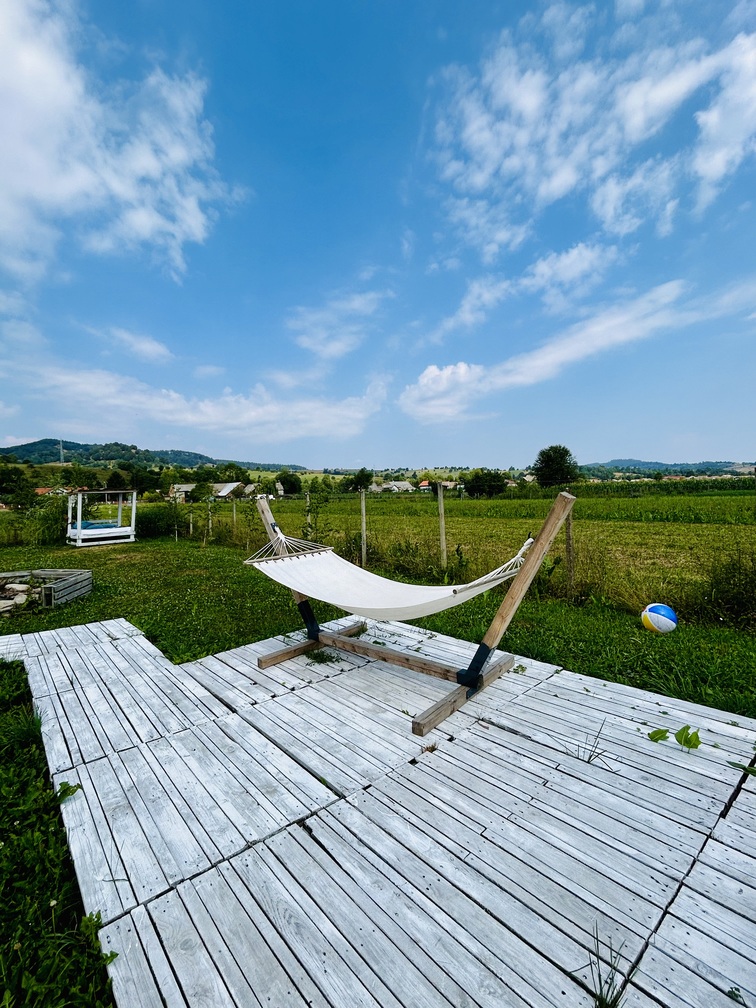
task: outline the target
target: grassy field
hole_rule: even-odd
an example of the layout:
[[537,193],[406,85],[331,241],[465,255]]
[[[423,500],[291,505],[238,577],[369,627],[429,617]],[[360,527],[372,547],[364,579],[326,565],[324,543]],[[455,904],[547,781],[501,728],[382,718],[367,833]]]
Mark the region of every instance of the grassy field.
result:
[[[750,499],[578,499],[572,526],[576,560],[572,584],[567,577],[563,532],[501,644],[508,650],[586,674],[723,709],[732,715],[756,717],[756,612],[756,528]],[[265,540],[257,515],[247,503],[238,505],[236,527],[232,526],[230,505],[214,508],[212,539],[196,508],[192,518],[196,538],[145,538],[135,544],[86,548],[13,546],[2,549],[3,570],[85,567],[95,572],[92,594],[54,610],[20,610],[0,622],[0,633],[21,633],[118,617],[134,622],[172,661],[181,662],[295,629],[301,624],[289,592],[241,562]],[[96,921],[84,917],[68,856],[56,797],[49,787],[39,733],[21,666],[0,663],[0,975],[1,1008],[28,1006],[109,1006],[111,1001],[95,940]],[[432,498],[381,498],[368,500],[369,564],[388,574],[413,580],[469,579],[507,559],[542,522],[549,501],[445,501],[450,571],[441,571],[436,503]],[[353,560],[359,555],[359,501],[353,498],[312,503],[312,538],[331,543]],[[504,593],[498,588],[455,609],[418,622],[432,630],[475,641],[481,639]],[[665,601],[679,610],[680,628],[666,637],[642,630],[637,613],[649,601]],[[275,515],[288,534],[301,535],[306,522],[304,501],[277,502]],[[316,613],[322,622],[340,613],[316,602]]]

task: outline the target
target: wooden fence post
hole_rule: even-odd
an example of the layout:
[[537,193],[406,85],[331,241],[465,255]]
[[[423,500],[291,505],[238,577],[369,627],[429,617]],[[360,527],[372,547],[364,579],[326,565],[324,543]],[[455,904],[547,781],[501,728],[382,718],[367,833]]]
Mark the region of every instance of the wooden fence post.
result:
[[440,480],[437,484],[438,492],[438,501],[439,519],[440,533],[441,555],[442,569],[446,571],[447,565],[447,550],[444,506],[443,489],[443,485]]
[[363,487],[360,491],[361,525],[361,559],[362,567],[366,569],[367,563],[366,521],[366,491]]

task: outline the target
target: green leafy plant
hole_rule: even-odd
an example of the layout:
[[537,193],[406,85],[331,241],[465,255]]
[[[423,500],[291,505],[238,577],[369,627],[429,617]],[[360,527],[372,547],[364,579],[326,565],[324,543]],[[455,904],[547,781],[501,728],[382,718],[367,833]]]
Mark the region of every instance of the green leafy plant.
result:
[[648,738],[653,742],[657,742],[666,741],[669,737],[669,730],[662,728],[655,729],[648,733]]
[[728,765],[734,768],[739,770],[745,774],[752,776],[756,776],[756,767],[750,766],[743,764],[735,762],[728,761]]
[[676,732],[674,737],[679,744],[688,751],[696,749],[702,744],[697,730],[691,730],[690,725],[685,725]]

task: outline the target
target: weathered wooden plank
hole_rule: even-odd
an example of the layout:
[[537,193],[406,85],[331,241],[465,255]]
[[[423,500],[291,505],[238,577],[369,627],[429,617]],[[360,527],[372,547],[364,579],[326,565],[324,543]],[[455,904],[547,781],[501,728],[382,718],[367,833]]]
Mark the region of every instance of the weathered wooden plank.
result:
[[173,708],[183,719],[185,725],[198,723],[209,718],[227,714],[228,708],[202,686],[189,677],[183,676],[175,665],[163,656],[146,653],[142,647],[130,639],[123,639],[111,648],[111,659],[128,679],[141,679],[141,684],[148,683],[162,702],[165,708]]
[[262,704],[239,712],[241,717],[340,797],[364,785],[364,777],[355,772],[342,760],[328,751],[329,739],[313,727],[279,715],[278,710],[269,704]]
[[[562,823],[572,824],[582,833],[583,814],[593,818],[593,822],[604,826],[603,817],[587,804],[577,801],[566,802],[551,787],[532,781],[529,795],[523,790],[513,791],[503,779],[499,784],[470,774],[466,777],[464,765],[460,766],[460,752],[438,750],[415,770],[401,772],[396,778],[419,792],[435,798],[446,808],[460,810],[463,821],[480,824],[485,836],[497,843],[500,831],[509,832],[512,824],[528,829],[534,818],[527,813],[531,807],[542,813],[538,833],[545,832],[543,825],[551,814],[554,821],[552,829],[562,837],[567,851],[580,845],[570,842]],[[702,837],[685,852],[670,845],[662,830],[658,830],[636,843],[633,838],[642,831],[634,830],[631,816],[632,802],[626,802],[628,813],[624,820],[612,820],[596,833],[601,844],[621,838],[630,857],[628,871],[634,876],[642,856],[651,866],[664,865],[675,878],[685,873],[701,847]],[[588,852],[595,848],[593,843],[580,837],[580,841]],[[605,791],[597,789],[594,799],[599,807]],[[597,854],[596,863],[601,865],[601,856]],[[527,787],[527,780],[522,780],[523,787]],[[547,849],[555,849],[548,842]]]
[[379,1008],[397,1008],[398,1003],[381,981],[356,954],[344,936],[331,923],[293,878],[272,857],[264,843],[232,860],[232,865],[250,894],[263,910],[273,926],[283,938],[328,1000],[333,1005],[356,1005]]
[[[569,973],[584,978],[588,976],[586,951],[573,937],[554,928],[537,913],[515,900],[504,897],[498,888],[485,885],[472,865],[462,861],[429,837],[414,833],[400,814],[393,810],[384,817],[379,804],[368,801],[368,795],[362,793],[350,802],[339,802],[320,815],[337,824],[370,862],[406,892],[424,909],[435,924],[452,935],[505,985],[501,992],[502,1002],[509,1004],[508,998],[522,996],[528,1004],[563,1004],[561,991],[570,989],[571,1004],[590,1005],[592,1000],[573,986]],[[382,816],[380,821],[373,818],[373,812]]]
[[423,736],[444,721],[453,713],[461,708],[481,690],[489,686],[500,676],[512,668],[515,660],[513,655],[506,655],[498,658],[492,663],[487,666],[479,678],[479,686],[473,694],[469,687],[459,686],[454,689],[446,696],[421,713],[415,716],[412,721],[411,730],[414,735]]
[[297,1007],[309,1004],[268,946],[265,932],[260,932],[224,876],[218,870],[211,870],[178,888],[181,899],[212,955],[214,966],[222,976],[237,1004],[250,1007],[276,1005]]
[[[337,866],[329,869],[336,873],[342,887],[344,876],[351,881],[355,898],[399,949],[407,948],[407,936],[417,936],[411,947],[412,960],[439,992],[458,1008],[473,1008],[478,1005],[488,1008],[501,1008],[503,991],[501,981],[466,949],[463,942],[435,923],[397,875],[383,874],[365,856],[363,845],[357,840],[341,834],[330,819],[317,815],[307,822],[307,832],[317,839],[319,845],[311,848],[311,856],[323,863],[327,853]],[[298,842],[302,842],[301,831],[292,831]]]
[[374,760],[377,766],[387,769],[416,755],[418,751],[418,743],[408,735],[406,728],[406,715],[366,699],[362,701],[350,690],[348,684],[341,685],[339,680],[330,680],[319,684],[301,695],[301,699],[316,709],[311,718],[337,734],[342,742],[361,755]]
[[334,647],[354,653],[374,660],[381,661],[405,667],[441,678],[449,681],[456,682],[458,669],[423,657],[416,653],[409,653],[379,646],[363,640],[353,640],[341,634],[335,634],[325,631],[320,632],[320,642],[325,645]]
[[156,831],[140,795],[138,785],[126,774],[119,756],[113,755],[88,764],[87,771],[103,814],[103,821],[108,823],[108,835],[99,837],[104,845],[115,844],[137,903],[146,901],[166,891],[180,875],[172,862],[168,848]]
[[176,891],[172,891],[150,903],[148,909],[150,919],[180,986],[181,992],[187,1004],[194,1008],[239,1008],[218,970],[214,966],[211,955]]
[[[630,731],[624,741],[608,729],[598,737],[598,744],[605,752],[604,759],[614,771],[632,779],[655,779],[659,791],[682,789],[690,794],[690,804],[699,807],[702,812],[701,826],[708,824],[707,809],[716,816],[731,792],[733,785],[722,782],[723,772],[717,780],[710,772],[710,768],[693,760],[687,763],[683,762],[688,754],[681,752],[668,758],[662,753],[657,757],[656,746],[647,739],[648,746],[654,747],[647,752],[633,747]],[[493,725],[522,734],[555,753],[561,752],[563,761],[568,763],[590,748],[597,736],[599,725],[588,732],[577,723],[570,724],[553,718],[547,713],[528,709],[534,690],[515,700],[503,713],[494,711],[485,719]]]
[[[542,714],[554,721],[565,726],[565,730],[580,737],[579,733],[590,736],[601,730],[601,738],[610,739],[625,749],[671,768],[693,768],[694,772],[718,780],[722,775],[728,752],[742,753],[744,743],[751,752],[756,736],[730,748],[731,740],[721,732],[711,732],[703,727],[699,732],[702,744],[698,750],[685,751],[673,740],[663,743],[652,743],[647,734],[654,727],[667,727],[671,736],[682,724],[665,718],[661,726],[658,720],[652,725],[631,710],[605,712],[603,708],[592,708],[588,698],[578,706],[575,702],[575,694],[558,688],[564,672],[547,684],[527,693],[516,707],[534,714]],[[737,772],[727,766],[727,777],[734,783],[738,777]]]
[[[321,649],[324,645],[323,641],[304,638],[290,643],[282,648],[258,654],[257,659],[257,667],[262,670],[313,651]],[[335,632],[348,637],[362,633],[367,625],[362,620],[347,625]],[[324,628],[324,632],[334,633]]]
[[[353,948],[382,981],[398,1001],[405,1005],[441,1006],[448,1008],[450,1002],[416,965],[424,956],[421,940],[409,948],[405,934],[394,943],[385,932],[393,930],[393,922],[375,906],[371,908],[369,895],[353,884],[344,870],[332,859],[301,829],[291,829],[284,832],[267,842],[267,849],[273,852],[291,878],[296,879],[326,917],[350,942]],[[459,1004],[460,989],[455,985],[455,1003]]]
[[56,791],[65,780],[71,785],[80,784],[82,788],[62,802],[61,811],[82,900],[87,913],[101,912],[104,922],[112,919],[136,904],[135,895],[117,846],[87,767],[83,767],[52,776]]
[[[464,875],[473,865],[476,871],[463,882],[468,892],[480,892],[479,898],[495,912],[498,892],[517,902],[524,927],[532,930],[534,918],[542,918],[590,947],[592,931],[598,919],[603,933],[613,940],[615,948],[626,942],[626,955],[640,950],[648,919],[657,921],[664,903],[661,895],[653,896],[659,905],[655,911],[649,893],[655,879],[644,879],[639,873],[627,883],[623,877],[618,878],[597,858],[578,850],[558,849],[547,870],[541,863],[535,868],[522,853],[535,849],[526,829],[493,822],[481,834],[479,825],[468,825],[464,818],[451,815],[438,802],[418,791],[403,790],[394,779],[386,779],[370,791],[371,801],[363,802],[359,795],[352,801],[370,818],[381,824],[426,859],[430,851],[434,851],[432,867],[453,882],[455,873]],[[449,855],[453,850],[465,854],[465,867],[461,872]],[[636,918],[643,913],[638,895],[646,902],[646,920],[641,924]],[[670,898],[675,888],[667,881],[661,887]],[[607,902],[614,894],[619,907]],[[399,814],[407,822],[393,821]],[[631,894],[625,899],[621,896],[623,889]],[[540,851],[550,845],[547,837]],[[639,911],[633,916],[627,908]],[[529,940],[541,940],[537,934]],[[614,876],[615,886],[608,884]],[[592,872],[595,881],[588,882]]]
[[[285,824],[286,820],[269,796],[263,793],[257,785],[261,782],[262,774],[255,775],[248,762],[244,769],[248,775],[259,778],[254,783],[235,773],[217,758],[217,752],[199,732],[182,732],[170,739],[170,753],[167,739],[152,745],[152,749],[159,752],[161,761],[177,767],[172,777],[183,797],[202,821],[203,828],[212,838],[224,857],[240,851],[248,842],[259,839]],[[236,759],[243,763],[243,754],[240,750]]]
[[[732,908],[751,922],[756,921],[756,860],[741,852],[729,852],[728,863],[712,858],[709,864],[710,848],[717,844],[708,844],[702,853],[701,858],[686,881],[686,885],[698,894],[698,901],[700,906],[720,905]],[[739,863],[740,871],[732,862]],[[734,870],[736,873],[735,877],[729,873]]]
[[[632,982],[633,986],[658,999],[665,1008],[731,1008],[735,1000],[726,992],[738,989],[748,1005],[754,969],[752,962],[744,965],[751,978],[747,984],[739,976],[723,974],[715,964],[704,959],[686,958],[678,947],[661,938],[657,938],[644,954]],[[716,954],[716,949],[708,949],[705,954]]]
[[[115,1003],[126,1008],[154,1008],[158,1005],[167,1004],[185,1008],[186,1004],[173,981],[173,990],[165,991],[165,996],[153,972],[158,954],[162,952],[157,941],[153,943],[148,955],[140,939],[136,925],[130,914],[101,928],[98,935],[103,953],[108,954],[114,951],[117,955],[108,967]],[[163,953],[164,967],[160,975],[164,978],[171,972]]]
[[[83,735],[76,738],[84,755],[91,744],[90,735],[97,740],[96,752],[117,751],[128,747],[139,741],[128,720],[124,718],[123,712],[111,690],[105,687],[86,659],[87,650],[65,652],[65,657],[70,666],[75,685],[75,693],[87,717],[87,723],[76,725],[76,730]],[[72,695],[65,693],[62,702],[71,706],[74,702]]]
[[121,762],[136,786],[141,800],[149,813],[149,835],[156,834],[155,844],[158,851],[163,843],[170,853],[176,874],[170,863],[165,867],[173,884],[207,868],[218,861],[222,855],[218,845],[205,829],[203,823],[184,797],[183,788],[185,782],[180,778],[175,782],[170,775],[179,769],[176,761],[169,758],[170,750],[155,755],[150,746],[141,746],[119,754]]
[[626,710],[655,713],[658,717],[661,711],[667,711],[670,717],[680,718],[682,723],[689,723],[721,730],[735,738],[756,731],[756,720],[742,715],[735,715],[731,712],[667,696],[617,682],[611,682],[569,671],[562,670],[559,682],[560,688],[570,689],[577,693],[584,692],[589,698],[592,694],[598,702],[619,705]]
[[113,922],[100,930],[99,936],[104,953],[117,952],[118,956],[108,967],[108,972],[112,979],[114,996],[117,1004],[125,1008],[155,1008],[159,1005],[165,1005],[169,1008],[190,1008],[181,992],[167,958],[145,908],[140,906],[121,919]]
[[343,738],[344,721],[326,717],[316,704],[301,702],[301,693],[296,693],[240,712],[242,717],[275,743],[319,779],[327,781],[330,787],[343,795],[386,773],[387,765],[368,751],[366,746],[361,746],[359,738]]
[[[268,967],[267,956],[271,953],[285,975],[308,1004],[321,1008],[327,1008],[331,1005],[307,971],[306,966],[297,957],[288,942],[286,928],[280,934],[248,888],[252,878],[258,877],[243,868],[237,872],[238,858],[233,858],[218,865],[217,872],[226,885],[227,891],[239,904],[250,923],[245,930],[232,933],[225,938],[241,962],[248,956],[248,938],[254,948],[261,947],[261,956],[256,965],[262,972]],[[210,877],[210,872],[198,878],[198,883]],[[275,962],[269,968],[275,971]]]
[[706,936],[706,941],[720,944],[749,959],[756,965],[756,918],[748,905],[756,899],[756,888],[734,893],[734,902],[728,907],[712,900],[702,901],[698,890],[688,880],[670,907],[669,920],[662,929],[664,936],[690,950],[696,947],[696,932]]
[[670,781],[665,786],[664,781],[628,764],[621,765],[616,771],[605,766],[599,761],[589,762],[557,751],[526,734],[499,726],[490,721],[474,725],[470,730],[476,740],[484,740],[489,733],[506,737],[507,758],[530,760],[547,779],[555,771],[563,775],[566,781],[574,781],[579,789],[583,785],[593,788],[598,780],[604,788],[625,794],[640,806],[667,819],[671,818],[681,823],[684,828],[692,827],[699,832],[705,832],[719,815],[722,805],[713,798]]
[[0,659],[7,661],[12,661],[25,658],[27,651],[21,634],[9,633],[0,636]]
[[195,729],[211,740],[221,758],[225,758],[229,767],[248,781],[250,787],[260,791],[288,821],[294,821],[306,813],[322,807],[335,799],[333,792],[279,748],[243,721],[237,714]]

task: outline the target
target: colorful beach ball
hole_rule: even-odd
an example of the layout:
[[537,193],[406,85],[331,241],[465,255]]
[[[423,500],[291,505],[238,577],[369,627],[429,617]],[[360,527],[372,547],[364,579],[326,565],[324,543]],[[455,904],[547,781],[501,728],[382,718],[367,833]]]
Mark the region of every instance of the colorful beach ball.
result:
[[664,604],[658,603],[652,603],[647,606],[641,614],[641,619],[645,628],[653,632],[662,633],[668,633],[674,630],[677,626],[677,618],[676,614],[672,608]]

